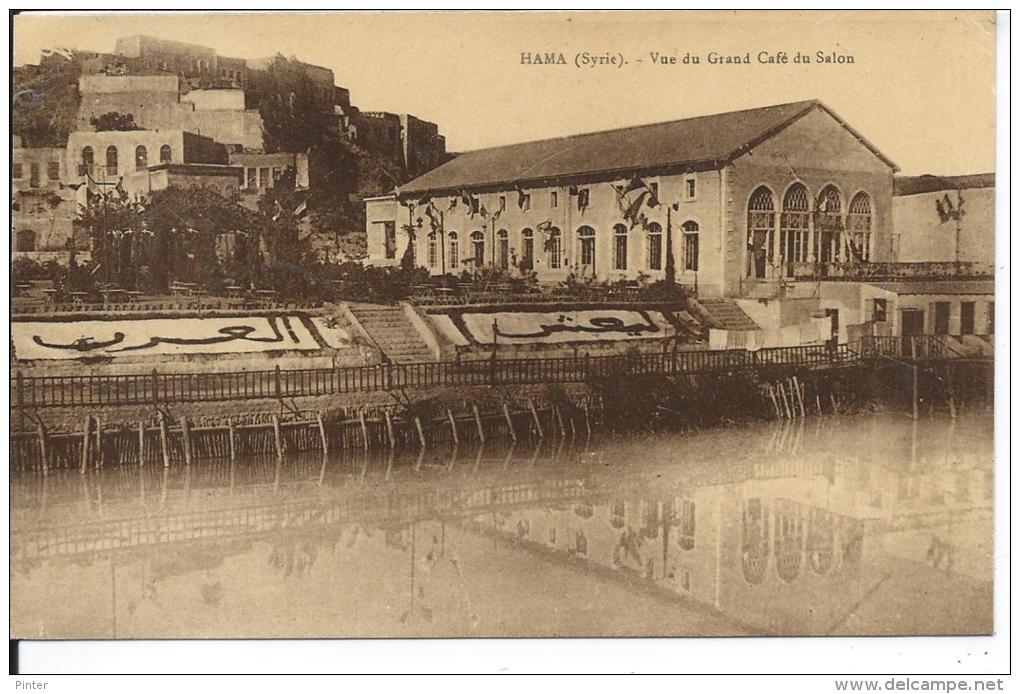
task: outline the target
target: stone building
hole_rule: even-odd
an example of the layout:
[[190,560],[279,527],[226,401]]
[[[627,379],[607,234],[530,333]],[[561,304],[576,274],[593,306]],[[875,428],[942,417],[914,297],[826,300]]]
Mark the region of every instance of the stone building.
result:
[[446,162],[446,149],[445,138],[439,134],[438,124],[422,120],[410,114],[400,114],[401,133],[404,165],[409,177],[417,177],[437,167]]
[[60,190],[62,181],[66,178],[65,153],[64,148],[23,148],[20,142],[16,141],[11,151],[12,157],[12,192],[16,194],[29,190]]
[[181,129],[206,136],[232,148],[257,151],[262,149],[262,118],[257,110],[244,110],[244,90],[232,88],[193,89],[182,95],[180,79],[177,75],[82,75],[78,83],[82,99],[79,109],[78,126],[80,130],[93,130],[92,120],[106,113],[130,114],[138,126],[145,129]]
[[[672,252],[678,282],[697,288],[700,296],[768,296],[794,277],[796,267],[892,260],[892,208],[894,164],[822,102],[814,100],[467,152],[397,189],[394,198],[366,200],[369,260],[385,264],[402,257],[408,243],[407,224],[416,227],[414,256],[436,275],[491,266],[535,271],[540,282],[557,283],[571,276],[599,280],[664,279],[668,256]],[[393,258],[379,252],[389,247],[378,239],[393,228]],[[423,208],[429,203],[440,224],[434,232]]]
[[960,176],[937,176],[897,177],[894,182],[893,217],[897,244],[896,257],[900,262],[956,262],[993,264],[995,260],[995,173]]
[[67,164],[75,174],[76,179],[88,175],[95,181],[101,183],[115,183],[121,177],[157,164],[176,163],[228,164],[228,155],[225,146],[207,137],[181,130],[139,130],[135,131],[77,131],[69,134],[66,157]]
[[403,146],[401,118],[398,114],[373,111],[360,111],[353,122],[357,130],[357,143],[363,148],[371,152],[379,154],[397,162],[403,161]]
[[290,169],[294,178],[294,186],[298,189],[307,189],[309,185],[308,154],[304,153],[252,153],[230,153],[229,158],[230,165],[241,167],[244,174],[241,193],[251,193],[260,194],[277,185],[281,178]]

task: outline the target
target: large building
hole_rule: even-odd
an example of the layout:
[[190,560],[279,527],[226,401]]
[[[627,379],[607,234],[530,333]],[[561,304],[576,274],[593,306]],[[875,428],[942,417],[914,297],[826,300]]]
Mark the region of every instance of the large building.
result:
[[242,59],[218,56],[214,49],[204,46],[143,35],[134,35],[117,39],[116,50],[117,55],[135,60],[150,69],[174,73],[180,76],[188,86],[197,87],[228,84],[244,87],[246,78],[246,68]]
[[958,176],[938,176],[896,177],[894,184],[893,215],[897,244],[897,260],[904,262],[952,262],[993,264],[995,259],[995,177],[993,173]]
[[[826,105],[814,100],[467,152],[399,188],[392,197],[366,200],[369,260],[382,264],[400,262],[411,238],[406,226],[418,228],[411,251],[418,262],[438,275],[491,266],[535,271],[540,282],[555,283],[572,276],[600,280],[664,278],[668,254],[672,252],[679,282],[698,288],[699,295],[736,297],[767,293],[795,276],[799,268],[893,259],[892,202],[895,165]],[[434,231],[424,208],[440,219]]]

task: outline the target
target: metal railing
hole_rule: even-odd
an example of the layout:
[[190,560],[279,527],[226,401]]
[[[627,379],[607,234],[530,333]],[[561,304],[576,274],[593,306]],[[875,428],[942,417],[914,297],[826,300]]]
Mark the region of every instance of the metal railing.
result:
[[331,368],[189,373],[162,373],[155,369],[147,374],[26,376],[17,371],[10,380],[14,406],[28,408],[127,405],[155,405],[173,402],[205,402],[323,396],[382,391],[399,388],[420,388],[471,385],[496,385],[582,382],[619,375],[694,374],[770,365],[815,366],[839,364],[859,360],[861,352],[842,345],[836,347],[821,345],[757,350],[695,351],[523,359],[484,359],[412,363],[389,363],[380,365]]

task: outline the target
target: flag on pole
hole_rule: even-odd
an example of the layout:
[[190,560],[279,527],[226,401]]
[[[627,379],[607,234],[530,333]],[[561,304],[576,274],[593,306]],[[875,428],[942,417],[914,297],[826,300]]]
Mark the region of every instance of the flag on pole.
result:
[[644,203],[646,197],[648,192],[644,191],[635,198],[630,204],[624,213],[624,219],[630,221],[632,228],[639,223],[638,217],[638,213]]
[[648,188],[644,181],[639,176],[635,175],[627,185],[621,194],[626,195],[634,191]]

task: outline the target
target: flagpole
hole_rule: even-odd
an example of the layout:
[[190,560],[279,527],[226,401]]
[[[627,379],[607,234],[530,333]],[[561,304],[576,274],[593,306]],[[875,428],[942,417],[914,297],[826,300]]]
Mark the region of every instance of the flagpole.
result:
[[445,213],[440,210],[440,224],[439,237],[438,241],[440,246],[442,281],[443,288],[446,288],[446,266],[445,249],[446,245],[445,230]]

